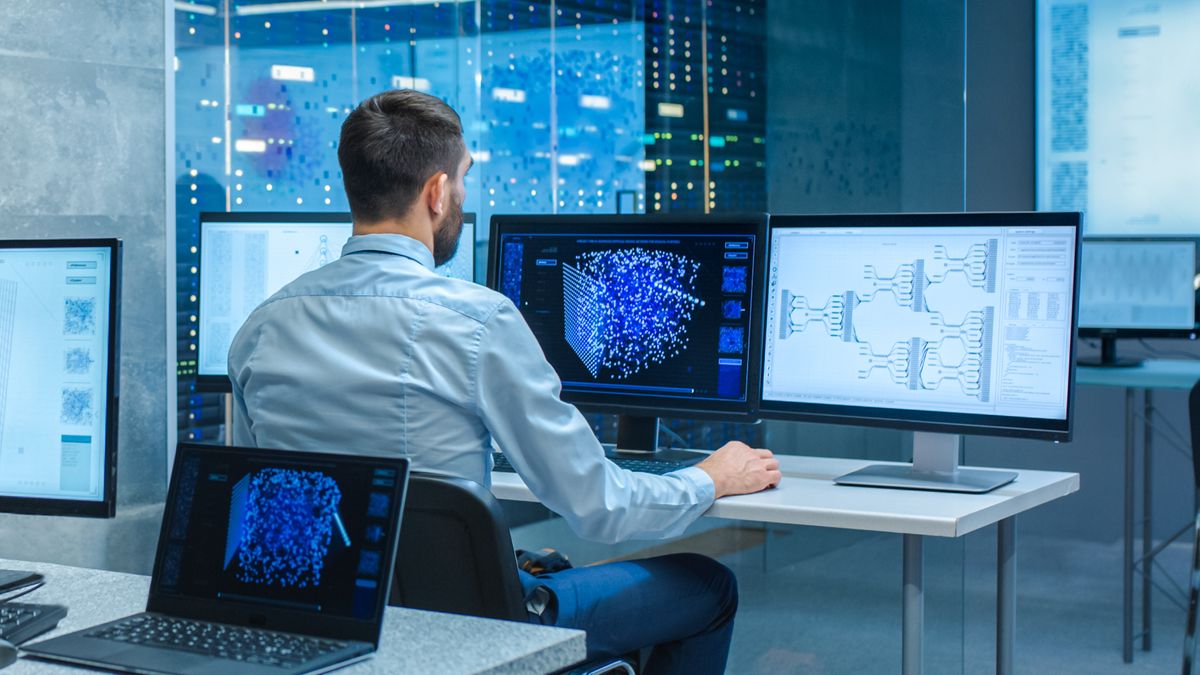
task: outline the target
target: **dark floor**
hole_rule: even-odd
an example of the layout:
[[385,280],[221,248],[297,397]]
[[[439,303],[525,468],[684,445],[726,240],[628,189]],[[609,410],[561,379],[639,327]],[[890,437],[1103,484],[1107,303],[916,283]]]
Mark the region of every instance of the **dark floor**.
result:
[[[901,613],[900,590],[900,536],[805,528],[764,529],[753,522],[730,527],[727,522],[703,519],[684,541],[603,546],[575,540],[558,520],[524,526],[513,532],[517,546],[558,546],[578,564],[676,550],[704,551],[728,564],[738,574],[741,600],[728,672],[753,674],[806,673],[899,673]],[[1017,673],[1155,674],[1180,672],[1184,613],[1160,592],[1154,595],[1154,650],[1136,651],[1134,664],[1121,662],[1121,553],[1119,545],[1025,536],[1019,539]],[[926,548],[926,622],[925,655],[927,673],[994,673],[995,529],[991,528],[959,540],[929,539]],[[1180,584],[1184,581],[1191,547],[1177,546],[1165,552],[1161,562]]]

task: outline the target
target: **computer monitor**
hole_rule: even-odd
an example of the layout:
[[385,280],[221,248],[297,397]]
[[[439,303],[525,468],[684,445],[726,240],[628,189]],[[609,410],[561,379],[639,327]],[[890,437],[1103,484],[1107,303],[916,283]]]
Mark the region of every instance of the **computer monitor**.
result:
[[563,399],[590,411],[619,413],[618,451],[651,452],[657,449],[658,416],[751,420],[757,401],[759,345],[766,215],[670,217],[635,215],[504,216],[492,217],[489,257],[489,286],[507,296],[520,310],[561,379]]
[[117,444],[121,241],[114,239],[0,241],[0,512],[45,515],[111,517],[115,514]]
[[957,469],[959,434],[1007,435],[1061,441],[1070,439],[1072,419],[1079,214],[1045,212],[795,216],[772,216],[760,416],[770,418],[914,429],[914,467],[886,467],[862,478],[882,478],[877,485],[984,492],[1016,476]]
[[[353,229],[351,214],[343,212],[317,213],[205,213],[200,214],[199,283],[196,347],[197,351],[197,388],[203,391],[230,391],[227,373],[227,355],[234,336],[254,309],[289,282],[338,258]],[[437,269],[446,276],[472,281],[474,265],[475,213],[465,213],[460,245],[454,258]]]
[[1079,325],[1079,337],[1101,339],[1101,355],[1099,359],[1080,359],[1080,365],[1115,367],[1139,365],[1140,360],[1120,359],[1116,357],[1116,339],[1121,338],[1197,338],[1195,291],[1197,265],[1195,240],[1182,238],[1088,238],[1084,239],[1082,250]]

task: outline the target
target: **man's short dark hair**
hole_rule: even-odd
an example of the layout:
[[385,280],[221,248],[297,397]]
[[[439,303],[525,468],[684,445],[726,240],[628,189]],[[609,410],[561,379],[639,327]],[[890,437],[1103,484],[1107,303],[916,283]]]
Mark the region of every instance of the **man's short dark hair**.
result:
[[454,110],[438,98],[412,90],[391,90],[376,95],[362,102],[347,118],[341,128],[338,155],[349,205],[355,220],[369,223],[402,216],[407,212],[429,178],[439,172],[446,172],[454,181],[465,149],[460,118]]

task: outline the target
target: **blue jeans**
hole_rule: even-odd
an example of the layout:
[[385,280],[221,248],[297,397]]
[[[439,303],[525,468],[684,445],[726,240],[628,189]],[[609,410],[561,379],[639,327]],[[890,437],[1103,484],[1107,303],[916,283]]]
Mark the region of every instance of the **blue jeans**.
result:
[[724,673],[738,600],[736,578],[727,567],[705,556],[689,553],[565,570],[535,577],[521,570],[520,574],[527,598],[538,585],[548,588],[551,597],[540,619],[542,624],[586,630],[588,659],[625,655],[652,646],[644,671],[648,675],[664,673]]

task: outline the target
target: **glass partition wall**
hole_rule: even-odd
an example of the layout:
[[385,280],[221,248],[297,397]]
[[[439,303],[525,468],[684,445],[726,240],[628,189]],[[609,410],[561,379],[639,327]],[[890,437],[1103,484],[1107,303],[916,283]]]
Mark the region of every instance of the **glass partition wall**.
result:
[[[964,206],[964,47],[966,12],[964,0],[492,0],[434,1],[414,0],[198,0],[175,2],[180,438],[221,442],[225,417],[220,396],[194,391],[198,218],[200,211],[345,211],[335,147],[341,122],[360,100],[388,88],[413,88],[441,97],[459,111],[475,166],[468,178],[466,210],[478,213],[477,278],[483,280],[488,219],[494,213],[698,213],[761,210],[783,213],[958,211]],[[536,510],[514,513],[517,546],[561,548],[579,564],[677,550],[703,550],[729,564],[738,573],[743,597],[730,665],[731,673],[896,671],[900,652],[900,540],[899,536],[701,519],[684,542],[603,547],[576,540],[557,519]],[[776,422],[740,426],[671,419],[663,423],[688,446],[713,448],[734,437],[787,454],[907,459],[908,435],[888,430]],[[927,547],[927,667],[930,673],[963,671],[963,543],[931,540]],[[613,418],[591,417],[603,440],[614,437]]]

